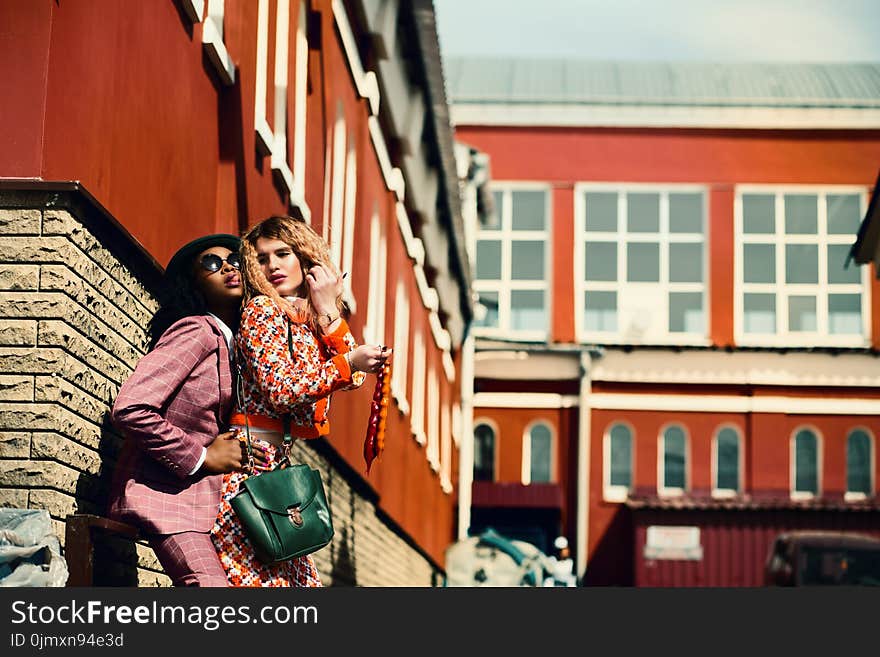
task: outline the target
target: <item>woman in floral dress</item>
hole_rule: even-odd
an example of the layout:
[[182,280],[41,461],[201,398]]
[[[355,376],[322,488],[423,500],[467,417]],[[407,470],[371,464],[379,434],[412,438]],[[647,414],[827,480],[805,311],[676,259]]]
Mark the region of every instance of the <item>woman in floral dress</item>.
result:
[[[380,372],[392,350],[383,346],[357,345],[342,315],[342,275],[332,266],[327,245],[304,221],[284,216],[271,216],[249,229],[242,239],[242,276],[244,287],[244,306],[236,340],[236,357],[241,378],[239,409],[230,422],[244,435],[246,423],[253,442],[267,451],[271,468],[282,458],[283,418],[289,415],[291,436],[297,440],[329,435],[330,425],[328,417],[331,393],[360,387],[367,373]],[[247,473],[235,472],[224,476],[220,510],[211,534],[231,586],[322,586],[312,555],[267,565],[257,558],[230,504]]]

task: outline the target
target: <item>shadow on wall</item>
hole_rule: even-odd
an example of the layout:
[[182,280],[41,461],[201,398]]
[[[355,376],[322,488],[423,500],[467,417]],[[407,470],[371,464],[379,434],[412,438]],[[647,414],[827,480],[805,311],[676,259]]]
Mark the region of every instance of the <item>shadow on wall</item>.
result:
[[617,509],[610,524],[592,554],[582,579],[582,586],[634,586],[633,522],[631,510],[621,505]]
[[[355,491],[349,488],[347,492],[347,503],[349,511],[344,522],[337,515],[333,519],[336,532],[330,547],[330,557],[331,561],[330,574],[332,581],[332,586],[358,586],[357,571],[354,553],[354,543],[356,496]],[[337,475],[334,471],[330,470],[327,477],[327,489],[332,497],[337,488],[332,484]]]
[[[103,414],[101,424],[101,436],[98,449],[100,464],[97,474],[81,473],[76,483],[75,490],[77,513],[89,513],[106,517],[110,490],[113,475],[123,439],[112,424],[109,410]],[[138,560],[137,549],[134,541],[114,535],[94,532],[93,570],[93,585],[98,586],[112,586],[129,587],[138,585]],[[74,555],[66,555],[69,567],[75,564]]]

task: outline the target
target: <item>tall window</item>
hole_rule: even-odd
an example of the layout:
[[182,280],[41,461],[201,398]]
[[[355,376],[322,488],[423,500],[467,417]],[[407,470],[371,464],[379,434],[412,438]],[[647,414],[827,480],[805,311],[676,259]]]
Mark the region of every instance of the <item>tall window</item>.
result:
[[427,404],[427,459],[431,467],[435,472],[440,469],[440,396],[439,379],[435,367],[431,365],[428,372],[426,406]]
[[581,340],[602,339],[608,341],[632,343],[658,342],[697,343],[707,340],[705,227],[706,204],[703,188],[681,186],[664,188],[642,186],[621,188],[596,185],[579,185],[576,197],[577,229],[581,237],[576,243],[575,260],[576,288],[576,317]]
[[616,424],[606,433],[604,451],[604,469],[605,475],[604,496],[607,501],[624,501],[632,488],[633,454],[632,433],[626,425]]
[[872,495],[873,487],[872,475],[874,462],[871,436],[864,431],[859,429],[851,431],[847,439],[846,451],[847,465],[847,485],[846,496],[850,499],[860,499]]
[[496,439],[495,432],[489,424],[482,423],[478,423],[475,428],[474,433],[474,472],[473,477],[474,481],[486,481],[491,482],[495,480],[495,459]]
[[722,429],[716,434],[714,450],[715,464],[714,472],[715,478],[713,492],[717,495],[734,494],[740,490],[740,438],[738,433],[735,429],[727,427]]
[[447,400],[441,408],[440,447],[440,473],[441,487],[444,492],[448,493],[452,492],[452,484],[451,480],[452,472],[452,447],[453,443],[452,434],[452,409]]
[[[371,220],[370,245],[369,292],[366,300],[367,304],[366,322],[363,331],[364,342],[385,344],[385,315],[386,297],[387,253],[387,240],[384,225],[376,209]],[[347,238],[346,243],[346,253],[349,244],[354,241]],[[349,276],[345,280],[349,280],[353,277]],[[350,225],[354,227],[354,220]]]
[[807,429],[797,431],[793,441],[794,460],[793,487],[792,497],[811,497],[817,495],[819,491],[819,462],[818,439],[815,433]]
[[687,488],[687,440],[684,430],[677,426],[671,426],[664,430],[662,437],[662,461],[660,493],[668,495],[682,494]]
[[549,303],[548,279],[549,195],[545,188],[503,187],[495,185],[495,212],[487,224],[481,226],[476,237],[475,280],[474,286],[480,298],[474,325],[478,333],[486,335],[511,335],[527,339],[544,339],[548,331]]
[[409,352],[409,327],[410,319],[408,290],[403,280],[398,279],[395,298],[394,333],[394,356],[392,370],[391,391],[399,407],[404,414],[408,413],[410,408],[406,393],[407,383],[407,372]]
[[[332,159],[327,162],[328,166],[332,166],[332,175],[328,178],[330,185],[329,190],[330,194],[329,201],[325,198],[325,218],[323,230],[323,236],[330,246],[330,254],[333,262],[341,271],[343,266],[343,253],[342,249],[344,238],[344,207],[346,184],[345,175],[347,166],[346,133],[346,125],[341,100],[337,105],[337,114],[333,129],[332,148]],[[326,215],[329,209],[329,221]]]
[[419,444],[424,444],[428,441],[425,432],[425,397],[427,373],[426,368],[426,348],[423,334],[421,330],[416,330],[413,341],[413,372],[411,418],[412,435]]
[[868,270],[851,264],[844,266],[862,215],[862,191],[850,188],[792,188],[780,190],[750,186],[737,191],[737,203],[737,341],[745,344],[864,345],[868,341],[866,285]]
[[523,483],[527,485],[531,483],[547,483],[552,481],[552,431],[545,423],[535,423],[529,430],[525,437],[523,445]]

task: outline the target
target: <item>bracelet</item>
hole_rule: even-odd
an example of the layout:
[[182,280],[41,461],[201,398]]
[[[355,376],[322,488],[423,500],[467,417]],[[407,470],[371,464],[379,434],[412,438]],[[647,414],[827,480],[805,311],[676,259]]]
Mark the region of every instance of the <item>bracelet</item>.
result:
[[353,365],[352,365],[350,356],[351,352],[344,352],[344,357],[349,367],[349,369],[352,373],[360,370],[356,370]]
[[318,324],[323,327],[327,327],[340,318],[338,314],[334,316],[329,313],[325,314],[318,315]]

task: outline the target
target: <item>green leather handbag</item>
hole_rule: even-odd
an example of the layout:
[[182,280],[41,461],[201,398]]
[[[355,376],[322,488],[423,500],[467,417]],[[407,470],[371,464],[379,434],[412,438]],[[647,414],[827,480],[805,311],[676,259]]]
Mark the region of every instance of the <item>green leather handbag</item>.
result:
[[[284,443],[281,448],[282,458],[274,469],[247,477],[239,484],[239,491],[230,501],[258,558],[267,565],[310,554],[328,545],[334,536],[332,519],[320,473],[306,464],[291,465],[289,460],[292,441],[290,429],[290,416],[283,417]],[[239,407],[244,414],[242,378],[239,374],[236,387]],[[248,460],[253,465],[251,436],[246,418],[245,427],[247,440]],[[290,329],[288,324],[288,345],[292,352]]]
[[253,475],[241,482],[238,492],[230,502],[242,525],[259,559],[265,563],[270,564],[310,554],[326,546],[332,540],[334,533],[331,514],[319,472],[305,464],[283,466],[257,475]]

